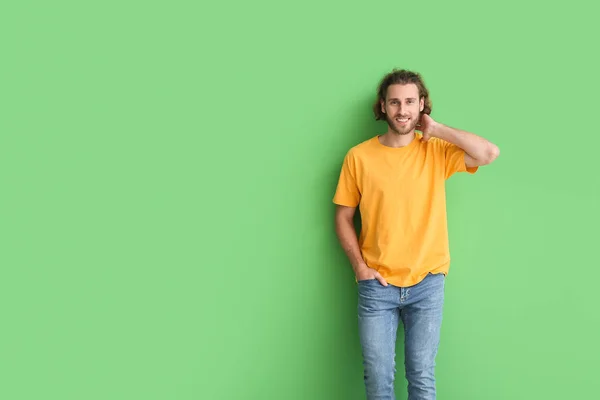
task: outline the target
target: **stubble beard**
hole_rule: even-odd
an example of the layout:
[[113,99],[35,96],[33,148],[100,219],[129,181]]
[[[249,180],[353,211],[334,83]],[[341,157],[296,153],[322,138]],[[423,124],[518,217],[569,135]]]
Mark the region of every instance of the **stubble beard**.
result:
[[411,121],[409,126],[403,127],[398,127],[396,126],[395,117],[393,119],[386,115],[386,120],[390,129],[396,134],[401,135],[406,135],[410,133],[415,129],[418,122],[418,118],[416,121],[415,119],[411,117]]

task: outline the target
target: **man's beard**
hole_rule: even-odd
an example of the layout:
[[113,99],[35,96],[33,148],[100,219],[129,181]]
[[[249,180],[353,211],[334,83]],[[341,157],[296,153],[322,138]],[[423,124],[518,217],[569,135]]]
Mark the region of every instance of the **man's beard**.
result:
[[416,126],[419,121],[419,119],[415,119],[411,117],[410,123],[408,125],[404,126],[398,126],[396,121],[394,120],[398,117],[390,118],[387,114],[386,116],[386,120],[388,124],[388,125],[392,131],[399,135],[406,135],[410,133]]

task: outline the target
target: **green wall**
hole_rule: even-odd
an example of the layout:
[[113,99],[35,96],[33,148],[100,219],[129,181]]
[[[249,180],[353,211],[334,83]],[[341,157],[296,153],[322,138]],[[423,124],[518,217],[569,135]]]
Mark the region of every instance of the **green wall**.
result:
[[[0,363],[2,400],[78,400],[363,399],[362,369],[355,314],[357,298],[353,275],[333,231],[333,195],[342,159],[348,148],[387,129],[372,119],[370,108],[379,78],[396,66],[421,71],[432,94],[434,120],[483,135],[501,147],[501,157],[474,176],[458,175],[447,181],[452,266],[447,280],[445,313],[437,371],[440,400],[593,399],[600,361],[598,297],[599,259],[598,77],[596,11],[579,0],[554,6],[521,2],[292,2],[116,2],[24,2],[0,5],[1,64],[0,175],[3,192],[0,198]],[[401,347],[398,348],[398,399],[405,399]]]

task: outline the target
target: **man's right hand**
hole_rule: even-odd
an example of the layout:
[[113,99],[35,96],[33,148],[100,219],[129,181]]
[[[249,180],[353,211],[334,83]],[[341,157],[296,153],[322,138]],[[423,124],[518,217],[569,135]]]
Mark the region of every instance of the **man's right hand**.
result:
[[388,286],[388,284],[378,271],[369,267],[365,265],[365,266],[358,268],[355,273],[357,281],[376,279],[384,286]]

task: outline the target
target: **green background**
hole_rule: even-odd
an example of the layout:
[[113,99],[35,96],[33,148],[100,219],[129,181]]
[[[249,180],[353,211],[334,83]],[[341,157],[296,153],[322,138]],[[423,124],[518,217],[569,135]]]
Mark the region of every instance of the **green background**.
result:
[[[452,265],[447,279],[445,313],[437,370],[439,399],[596,399],[600,317],[597,311],[599,201],[597,109],[598,105],[597,12],[581,0],[549,5],[545,2],[291,2],[135,2],[4,2],[0,9],[0,174],[2,193],[0,197],[0,398],[8,400],[227,399],[363,399],[362,367],[355,315],[357,295],[352,272],[334,234],[332,198],[343,156],[350,147],[387,129],[373,120],[370,108],[379,79],[394,67],[421,71],[431,92],[434,120],[482,135],[500,146],[502,156],[473,176],[459,174],[448,181],[448,212]],[[402,353],[399,345],[397,398],[406,400]]]

